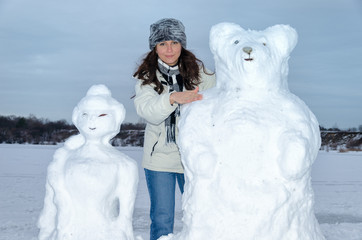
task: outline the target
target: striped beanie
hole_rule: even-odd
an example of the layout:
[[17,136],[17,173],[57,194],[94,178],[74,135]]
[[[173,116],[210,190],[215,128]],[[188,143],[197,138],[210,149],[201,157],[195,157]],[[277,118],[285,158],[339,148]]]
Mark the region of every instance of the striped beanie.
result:
[[151,50],[159,43],[165,41],[173,40],[179,42],[183,46],[181,47],[186,48],[186,39],[185,28],[181,21],[171,18],[164,18],[152,24],[150,27],[149,46]]

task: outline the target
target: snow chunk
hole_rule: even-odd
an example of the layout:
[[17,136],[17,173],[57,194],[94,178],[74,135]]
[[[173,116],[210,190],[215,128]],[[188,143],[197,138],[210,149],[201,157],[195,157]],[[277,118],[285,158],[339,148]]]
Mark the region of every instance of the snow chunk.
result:
[[263,31],[245,30],[235,23],[222,23],[212,27],[210,34],[210,47],[215,60],[217,84],[215,88],[207,90],[203,93],[205,99],[184,106],[181,111],[179,143],[186,179],[185,191],[183,197],[183,231],[160,239],[201,240],[239,239],[278,240],[320,240],[324,239],[313,211],[314,199],[311,183],[311,168],[320,147],[319,125],[316,118],[303,101],[289,91],[287,84],[288,66],[289,55],[297,43],[297,32],[289,25],[276,25],[268,28]]
[[134,160],[112,147],[108,141],[120,131],[120,126],[125,116],[125,110],[122,104],[112,98],[110,90],[105,85],[94,85],[88,90],[87,94],[78,104],[73,111],[72,119],[81,134],[69,138],[62,147],[55,152],[54,157],[48,168],[44,206],[38,221],[39,233],[39,240],[61,240],[65,239],[84,240],[111,240],[115,239],[134,240],[133,232],[132,219],[135,199],[137,190],[138,178],[137,164]]

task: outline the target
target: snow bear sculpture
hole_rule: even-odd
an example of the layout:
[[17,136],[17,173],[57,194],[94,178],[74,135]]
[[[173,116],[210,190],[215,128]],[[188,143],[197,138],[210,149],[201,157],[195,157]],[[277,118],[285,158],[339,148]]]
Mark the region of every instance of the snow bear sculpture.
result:
[[201,240],[233,240],[237,239],[250,240],[324,240],[314,213],[314,198],[311,183],[311,168],[320,147],[320,138],[319,125],[315,117],[302,100],[290,93],[287,86],[288,60],[290,54],[297,42],[297,33],[292,27],[285,25],[276,25],[261,31],[245,30],[235,23],[221,23],[212,27],[210,35],[210,47],[215,59],[217,84],[215,88],[205,91],[203,100],[184,106],[181,112],[179,144],[185,170],[186,182],[183,198],[183,228],[181,232],[161,239]]
[[105,85],[94,85],[88,90],[87,94],[78,104],[73,111],[72,119],[80,134],[70,138],[65,142],[64,146],[56,151],[53,160],[48,167],[46,186],[46,193],[44,201],[44,207],[39,218],[38,225],[40,229],[39,240],[111,240],[117,239],[124,240],[134,240],[132,220],[138,181],[138,172],[136,162],[110,145],[109,141],[120,131],[120,126],[125,116],[125,110],[122,104],[111,97],[111,93]]

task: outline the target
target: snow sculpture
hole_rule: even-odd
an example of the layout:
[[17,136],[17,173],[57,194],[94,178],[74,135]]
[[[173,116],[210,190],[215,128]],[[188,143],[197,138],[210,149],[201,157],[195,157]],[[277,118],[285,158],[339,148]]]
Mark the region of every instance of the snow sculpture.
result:
[[252,240],[320,240],[324,239],[314,214],[314,198],[311,183],[311,168],[320,147],[319,125],[315,117],[302,100],[290,92],[287,85],[288,59],[297,42],[297,33],[292,27],[285,25],[276,25],[261,31],[245,30],[235,23],[221,23],[211,28],[210,39],[210,47],[215,59],[217,86],[204,92],[204,100],[184,106],[181,113],[179,143],[186,176],[185,192],[183,196],[183,229],[180,233],[160,239],[205,240],[233,240],[237,239]]
[[78,104],[73,111],[72,119],[80,134],[69,139],[65,142],[64,146],[55,152],[53,161],[49,164],[46,185],[46,192],[43,209],[38,222],[39,231],[39,240],[112,240],[116,239],[125,240],[134,240],[132,219],[138,180],[138,172],[136,162],[111,146],[109,142],[120,130],[120,126],[125,116],[125,110],[122,104],[111,97],[111,93],[105,85],[94,85],[88,90],[87,94]]

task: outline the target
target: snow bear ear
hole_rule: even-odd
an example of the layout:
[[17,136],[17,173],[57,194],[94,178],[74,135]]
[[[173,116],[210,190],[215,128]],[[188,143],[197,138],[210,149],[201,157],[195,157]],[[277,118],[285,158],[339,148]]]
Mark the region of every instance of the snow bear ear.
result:
[[216,53],[218,48],[219,48],[220,43],[221,43],[225,42],[225,38],[232,37],[230,36],[240,35],[240,33],[245,30],[238,25],[234,23],[223,22],[225,23],[220,23],[213,26],[210,31],[210,35],[209,39],[210,47],[211,52],[214,54]]
[[267,37],[269,41],[273,42],[273,44],[278,51],[279,51],[282,56],[289,56],[289,55],[296,45],[297,43],[298,36],[296,30],[288,25],[276,25],[266,29],[264,32]]

